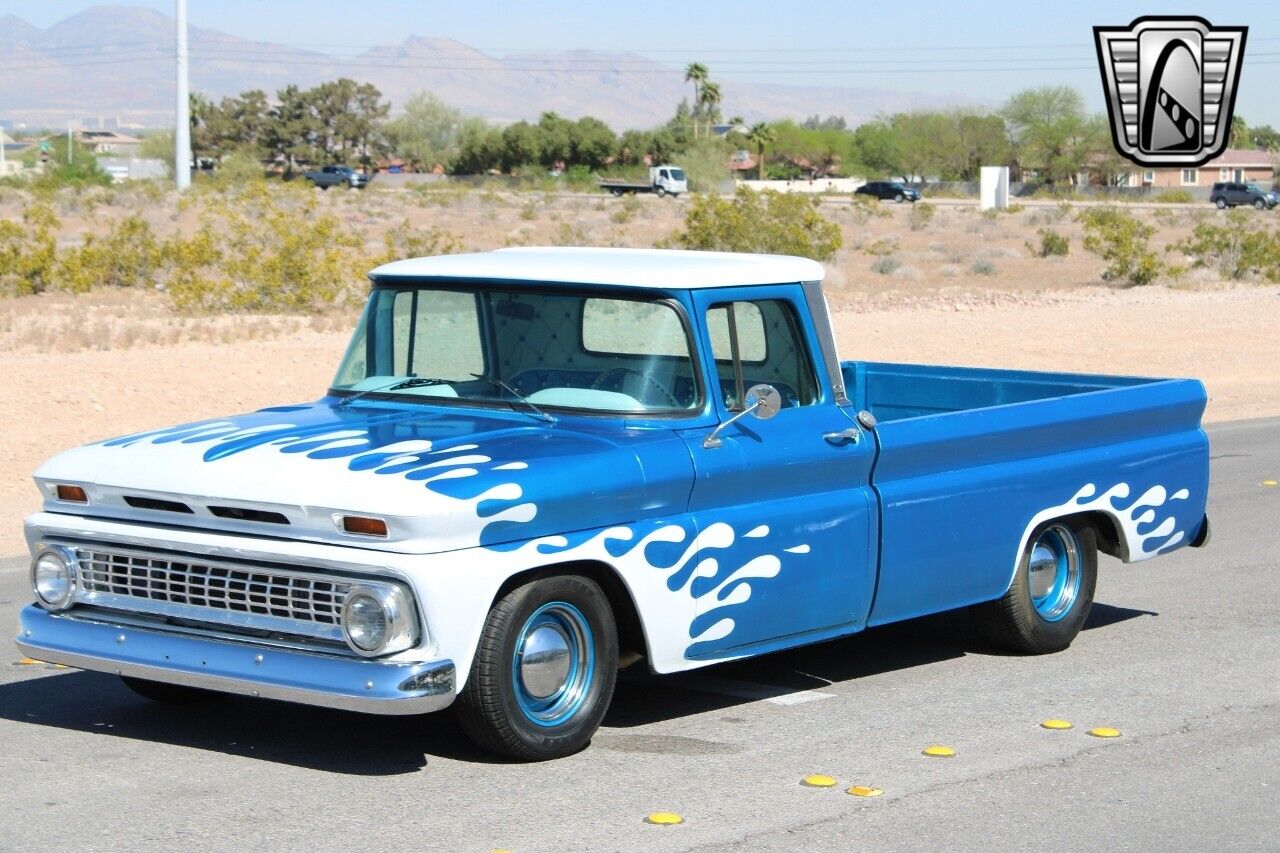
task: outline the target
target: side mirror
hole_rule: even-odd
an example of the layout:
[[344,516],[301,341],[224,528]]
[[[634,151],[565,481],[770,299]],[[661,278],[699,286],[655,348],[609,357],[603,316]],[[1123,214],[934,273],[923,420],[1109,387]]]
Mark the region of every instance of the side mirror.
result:
[[757,384],[748,389],[745,399],[746,405],[746,411],[750,411],[757,419],[766,420],[770,419],[778,413],[783,405],[780,393],[773,387],[767,384]]
[[766,384],[757,384],[747,390],[745,397],[745,408],[716,427],[703,441],[703,447],[707,449],[722,447],[722,440],[719,436],[722,431],[749,413],[762,420],[767,420],[775,416],[781,408],[782,404],[781,396],[775,388]]

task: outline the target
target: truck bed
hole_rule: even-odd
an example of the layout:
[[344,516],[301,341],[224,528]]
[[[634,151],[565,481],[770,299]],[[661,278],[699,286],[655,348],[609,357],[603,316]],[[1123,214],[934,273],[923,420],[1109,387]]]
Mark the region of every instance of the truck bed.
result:
[[1048,512],[1089,514],[1100,522],[1105,548],[1131,562],[1188,544],[1198,536],[1203,522],[1208,480],[1208,440],[1199,425],[1207,397],[1199,381],[845,361],[841,368],[851,401],[878,417],[878,454],[872,480],[882,504],[879,581],[868,624],[880,624],[996,598],[1007,589],[1018,557],[1009,543],[1023,542],[1038,516]]

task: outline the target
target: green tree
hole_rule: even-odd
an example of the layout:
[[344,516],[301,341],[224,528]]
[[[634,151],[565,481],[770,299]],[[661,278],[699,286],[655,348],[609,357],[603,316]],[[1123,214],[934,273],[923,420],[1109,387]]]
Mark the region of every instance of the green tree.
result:
[[264,137],[265,148],[273,156],[281,158],[286,162],[286,174],[292,174],[298,161],[314,161],[320,156],[317,141],[322,131],[321,123],[313,110],[307,92],[292,84],[277,92],[277,103],[270,111],[268,124]]
[[421,92],[410,97],[405,103],[403,113],[385,124],[384,131],[388,146],[394,152],[416,168],[429,170],[436,165],[450,162],[457,154],[464,117],[460,110],[450,106],[431,93]]
[[553,168],[557,162],[570,163],[573,156],[572,134],[574,123],[554,112],[545,112],[540,115],[538,125],[541,135],[541,162],[549,168]]
[[502,132],[486,123],[483,119],[471,118],[464,121],[460,134],[458,152],[449,171],[464,174],[484,174],[501,166],[503,161],[504,147]]
[[1262,125],[1251,128],[1250,134],[1254,148],[1270,151],[1275,151],[1280,150],[1280,132],[1278,132],[1269,125]]
[[707,81],[703,83],[697,104],[698,112],[706,123],[707,136],[711,136],[711,128],[718,120],[720,116],[720,105],[723,99],[722,89],[718,83]]
[[895,175],[899,170],[900,157],[898,152],[897,141],[892,129],[885,121],[878,120],[857,126],[853,134],[853,155],[867,177]]
[[601,168],[613,154],[617,143],[616,135],[603,121],[586,115],[572,125],[570,132],[571,161],[575,164],[585,165],[593,169]]
[[1247,147],[1251,143],[1251,139],[1248,125],[1245,119],[1241,116],[1237,114],[1232,117],[1229,136],[1228,147],[1235,148]]
[[1078,92],[1066,86],[1048,86],[1017,92],[1007,101],[1001,112],[1010,133],[1015,164],[1021,170],[1032,170],[1048,184],[1068,181],[1088,164],[1091,158],[1102,150],[1096,123],[1086,114],[1082,98]]
[[765,172],[765,155],[766,147],[774,141],[776,135],[771,127],[765,122],[758,122],[749,129],[747,136],[749,142],[757,151],[758,180],[764,180]]
[[540,128],[525,121],[520,121],[506,127],[502,132],[502,150],[501,163],[504,170],[509,172],[528,165],[538,163],[541,157],[542,147],[542,138]]

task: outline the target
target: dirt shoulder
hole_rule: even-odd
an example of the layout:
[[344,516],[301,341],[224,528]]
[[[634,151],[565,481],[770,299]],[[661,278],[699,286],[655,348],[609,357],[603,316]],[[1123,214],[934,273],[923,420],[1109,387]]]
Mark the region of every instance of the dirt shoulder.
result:
[[[869,303],[855,294],[835,297],[835,324],[844,358],[1202,378],[1211,396],[1205,420],[1218,421],[1280,415],[1280,288],[1254,286],[1192,291],[1162,288],[1121,291],[1093,288],[1022,294],[992,291],[947,291],[919,297],[900,296]],[[346,342],[347,331],[276,330],[277,338],[227,342],[203,341],[53,353],[24,349],[0,353],[8,405],[0,409],[0,556],[21,553],[21,518],[39,505],[29,474],[42,460],[68,447],[115,435],[317,397],[326,386]]]

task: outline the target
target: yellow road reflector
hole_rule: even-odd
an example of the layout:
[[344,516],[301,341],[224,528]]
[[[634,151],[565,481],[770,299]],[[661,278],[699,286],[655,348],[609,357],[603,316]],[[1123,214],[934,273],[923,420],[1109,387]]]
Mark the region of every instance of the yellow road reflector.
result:
[[883,792],[881,789],[869,786],[856,785],[847,789],[846,793],[860,797],[868,798],[881,796]]
[[1042,728],[1056,730],[1063,730],[1073,728],[1072,723],[1062,719],[1047,719],[1040,724]]
[[1121,732],[1115,728],[1107,727],[1097,727],[1092,729],[1087,733],[1092,736],[1102,738],[1112,738],[1121,736]]
[[675,825],[683,822],[683,818],[679,814],[668,812],[656,812],[648,815],[645,820],[650,824],[659,825]]
[[832,776],[824,774],[812,774],[803,778],[802,784],[811,787],[834,787],[836,784],[836,779]]
[[19,665],[39,665],[45,663],[39,660],[23,657],[18,662]]
[[1268,487],[1275,487],[1280,484],[1277,480],[1272,479],[1269,479],[1261,481],[1261,485]]
[[943,745],[930,745],[923,749],[922,753],[927,756],[934,757],[954,757],[956,753],[954,749]]

